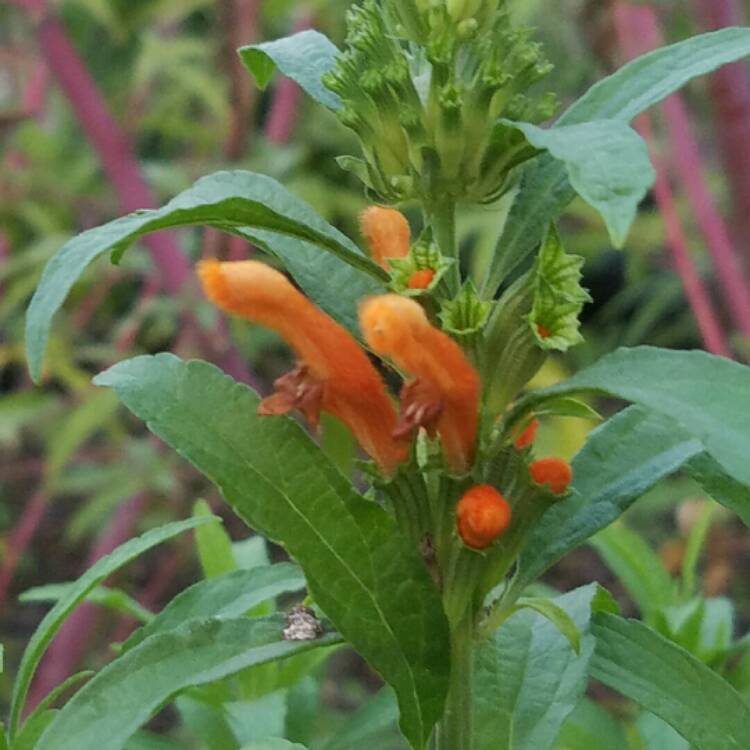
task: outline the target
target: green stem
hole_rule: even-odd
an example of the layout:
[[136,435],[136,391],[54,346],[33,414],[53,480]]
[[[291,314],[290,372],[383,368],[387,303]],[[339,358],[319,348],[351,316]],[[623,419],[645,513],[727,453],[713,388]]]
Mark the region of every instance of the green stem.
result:
[[449,690],[444,716],[437,726],[431,745],[432,750],[472,750],[472,690],[473,668],[473,619],[470,615],[464,619],[452,633],[451,650],[451,674]]
[[428,208],[428,214],[434,234],[434,238],[443,256],[455,261],[445,276],[446,282],[452,296],[456,295],[460,289],[461,279],[459,261],[460,263],[456,232],[456,205],[451,199],[436,203]]

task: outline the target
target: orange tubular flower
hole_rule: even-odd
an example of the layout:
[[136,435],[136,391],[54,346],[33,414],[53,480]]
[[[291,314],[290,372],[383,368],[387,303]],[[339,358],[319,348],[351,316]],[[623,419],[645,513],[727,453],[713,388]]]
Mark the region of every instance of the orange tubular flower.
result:
[[261,402],[258,412],[263,415],[280,415],[298,408],[315,427],[322,410],[332,414],[349,427],[365,451],[376,460],[385,473],[391,473],[407,456],[406,442],[393,439],[398,417],[393,404],[378,373],[353,337],[300,293],[283,274],[260,262],[248,261],[222,263],[211,260],[199,264],[198,271],[206,296],[221,309],[273,329],[290,344],[301,361],[299,367],[275,381],[276,392]]
[[532,445],[536,437],[540,424],[538,418],[533,418],[529,423],[524,430],[516,440],[514,444],[517,450],[523,450]]
[[391,294],[370,298],[360,306],[360,324],[367,343],[378,354],[391,358],[398,368],[414,376],[414,380],[406,384],[402,391],[402,415],[395,435],[406,435],[421,427],[440,435],[444,452],[451,468],[458,473],[466,471],[473,460],[478,427],[479,377],[456,342],[429,322],[422,307],[414,300]]
[[555,495],[565,495],[572,480],[572,469],[570,465],[562,459],[553,457],[538,460],[531,464],[530,469],[531,477],[536,484],[547,486]]
[[394,209],[372,206],[361,213],[360,220],[361,233],[370,247],[373,259],[386,270],[390,272],[389,258],[402,258],[408,255],[410,248],[410,227],[405,217],[398,211]]
[[506,531],[510,523],[512,514],[510,506],[502,495],[496,489],[489,485],[479,485],[469,489],[463,496],[456,507],[458,533],[464,543],[474,549],[486,549]]

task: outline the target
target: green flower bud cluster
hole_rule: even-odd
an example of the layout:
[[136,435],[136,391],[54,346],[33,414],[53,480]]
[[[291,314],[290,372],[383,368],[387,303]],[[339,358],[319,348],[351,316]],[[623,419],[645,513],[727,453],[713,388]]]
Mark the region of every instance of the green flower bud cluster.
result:
[[528,31],[515,28],[503,0],[367,0],[349,12],[347,46],[336,68],[324,78],[324,83],[344,101],[340,119],[358,134],[364,149],[365,161],[344,161],[383,201],[396,202],[415,197],[429,203],[440,197],[479,203],[494,201],[509,188],[512,169],[536,154],[519,132],[500,123],[501,118],[539,123],[553,116],[557,105],[554,96],[530,91],[552,70],[538,44],[530,40]]

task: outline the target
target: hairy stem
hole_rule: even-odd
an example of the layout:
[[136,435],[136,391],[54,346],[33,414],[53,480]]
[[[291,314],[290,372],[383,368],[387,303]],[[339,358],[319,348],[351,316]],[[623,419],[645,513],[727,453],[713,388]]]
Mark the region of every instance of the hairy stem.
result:
[[443,256],[455,261],[451,268],[446,276],[446,281],[451,294],[456,295],[459,289],[461,281],[458,249],[456,233],[456,209],[454,201],[449,200],[437,203],[427,208],[427,215],[434,233],[434,238]]

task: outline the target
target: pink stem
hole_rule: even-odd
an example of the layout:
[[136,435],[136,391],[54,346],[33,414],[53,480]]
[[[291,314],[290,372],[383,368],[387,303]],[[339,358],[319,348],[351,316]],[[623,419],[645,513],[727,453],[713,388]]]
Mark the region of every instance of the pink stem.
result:
[[[635,126],[650,146],[657,173],[654,194],[665,224],[667,243],[671,253],[675,270],[681,280],[706,348],[709,352],[731,358],[731,351],[708,293],[702,282],[690,254],[686,235],[681,222],[667,174],[667,169],[655,158],[653,133],[650,117],[642,115]],[[632,23],[632,12],[640,10],[621,0],[616,0],[614,17],[619,43],[626,55],[632,57],[638,54],[637,48],[640,43],[637,27]]]
[[[750,77],[746,62],[742,61],[721,68],[710,77],[710,90],[716,117],[718,142],[731,188],[734,222],[740,246],[743,250],[746,268],[750,271],[750,148]],[[709,31],[731,26],[746,26],[746,16],[742,3],[737,0],[694,0],[697,12],[705,29]]]
[[4,608],[18,563],[27,549],[43,520],[47,504],[47,495],[39,489],[26,505],[22,514],[11,533],[6,546],[6,553],[0,571],[0,612]]
[[[727,307],[738,329],[744,333],[750,335],[750,287],[746,282],[743,269],[735,253],[728,230],[707,187],[699,147],[691,131],[688,114],[682,98],[676,95],[666,99],[663,108],[671,143],[671,165],[676,171],[691,203],[699,229],[704,236],[714,264],[718,280],[722,287]],[[629,25],[630,32],[621,45],[627,56],[631,59],[663,45],[664,41],[655,11],[647,6],[619,5],[617,12],[621,17],[619,26]]]
[[[299,86],[290,79],[283,77],[278,82],[265,129],[265,135],[267,139],[279,145],[286,145],[291,141],[297,123],[302,92]],[[310,28],[312,24],[312,17],[304,14],[297,22],[294,27],[294,33]]]
[[[130,212],[156,205],[155,197],[143,176],[127,137],[111,114],[91,75],[68,38],[61,21],[49,13],[37,27],[38,47],[78,117],[79,123],[97,152],[107,176],[117,191],[123,211]],[[192,274],[189,262],[180,249],[173,235],[168,233],[157,233],[144,238],[159,273],[164,289],[170,293],[177,293]]]
[[[84,603],[76,609],[59,630],[40,666],[31,688],[26,710],[31,710],[55,687],[70,675],[80,663],[89,647],[91,634],[95,633],[99,610],[95,605]],[[119,506],[109,527],[103,532],[90,552],[85,566],[88,567],[126,541],[133,535],[145,504],[144,495],[138,495]]]

